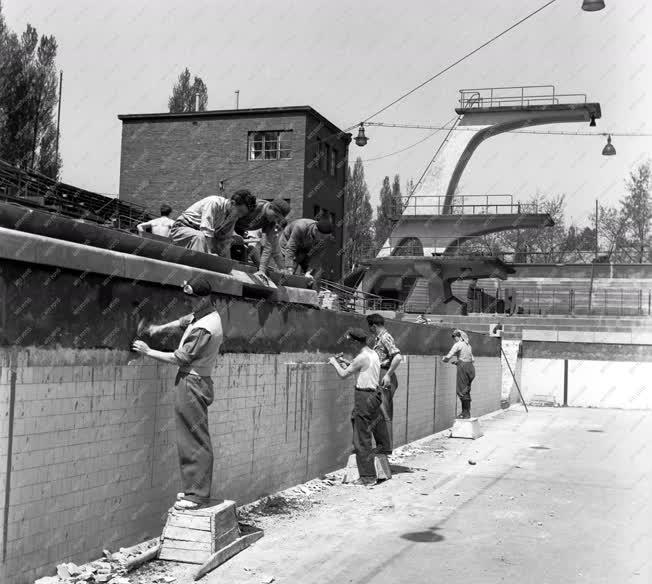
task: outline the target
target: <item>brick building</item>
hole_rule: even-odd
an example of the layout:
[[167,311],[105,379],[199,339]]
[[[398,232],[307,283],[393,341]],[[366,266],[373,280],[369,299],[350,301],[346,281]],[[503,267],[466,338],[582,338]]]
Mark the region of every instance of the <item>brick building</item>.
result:
[[154,213],[163,202],[171,205],[175,217],[196,200],[212,194],[230,195],[239,188],[247,188],[259,198],[269,199],[281,197],[289,201],[292,207],[290,218],[313,217],[320,208],[331,213],[336,227],[336,243],[327,259],[326,272],[329,278],[338,278],[341,272],[341,257],[336,253],[343,245],[342,221],[344,208],[343,196],[350,137],[309,106],[265,108],[196,112],[118,115],[123,122],[119,196],[145,206]]

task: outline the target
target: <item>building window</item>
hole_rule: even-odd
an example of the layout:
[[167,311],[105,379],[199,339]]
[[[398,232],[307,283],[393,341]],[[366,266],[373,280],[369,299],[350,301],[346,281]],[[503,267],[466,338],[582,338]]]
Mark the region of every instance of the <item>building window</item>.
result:
[[248,156],[249,160],[263,160],[286,159],[290,158],[291,152],[292,131],[275,131],[253,132],[248,133]]
[[334,147],[331,150],[329,165],[329,171],[331,176],[336,176],[337,160],[337,151]]
[[323,144],[324,148],[322,160],[321,167],[324,172],[327,172],[330,156],[331,149],[329,145],[327,144]]

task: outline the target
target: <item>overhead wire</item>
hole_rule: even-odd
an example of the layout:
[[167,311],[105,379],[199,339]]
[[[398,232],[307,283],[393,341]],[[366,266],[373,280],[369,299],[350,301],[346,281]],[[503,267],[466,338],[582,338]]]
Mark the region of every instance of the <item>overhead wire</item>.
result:
[[417,91],[435,79],[439,77],[457,65],[503,36],[521,24],[537,14],[555,2],[557,0],[550,0],[539,8],[513,24],[509,27],[455,61],[437,73],[415,87],[397,98],[391,102],[363,120],[362,123],[366,123],[373,118]]
[[[509,27],[447,66],[418,85],[400,96],[388,104],[371,115],[364,119],[362,123],[366,123],[373,118],[420,89],[481,50],[508,33],[558,0],[550,0],[534,11],[517,21]],[[269,163],[264,163],[252,169],[248,169],[244,171],[224,178],[219,181],[222,185],[226,182],[259,170],[265,167]],[[323,141],[339,138],[351,130],[358,126],[358,124],[353,124],[341,132],[337,132],[325,137],[319,139]],[[305,144],[308,146],[316,144],[317,140]],[[276,162],[278,159],[270,159],[269,164]]]

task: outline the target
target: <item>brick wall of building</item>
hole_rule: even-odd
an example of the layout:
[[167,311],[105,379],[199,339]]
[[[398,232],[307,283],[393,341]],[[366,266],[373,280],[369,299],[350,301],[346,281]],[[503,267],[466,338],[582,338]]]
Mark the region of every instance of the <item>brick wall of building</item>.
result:
[[[333,129],[314,118],[308,116],[306,131],[306,143],[305,194],[303,213],[305,217],[313,217],[317,209],[325,210],[332,214],[336,228],[335,236],[336,240],[331,249],[334,252],[343,248],[343,232],[344,190],[348,151],[346,141],[335,137]],[[341,271],[341,256],[336,253],[329,253],[325,265],[325,277],[332,279],[338,278]],[[334,150],[336,154],[335,167],[332,175],[330,154]]]
[[[239,188],[247,188],[260,198],[290,198],[293,209],[292,217],[301,217],[303,206],[305,152],[304,145],[306,115],[299,113],[292,116],[270,114],[258,117],[238,118],[172,118],[123,121],[119,197],[147,206],[155,214],[163,202],[172,206],[174,217],[202,197],[220,193],[218,181],[233,177],[225,182],[224,196],[229,196]],[[279,160],[248,160],[247,145],[248,131],[289,130],[293,132],[292,158]]]

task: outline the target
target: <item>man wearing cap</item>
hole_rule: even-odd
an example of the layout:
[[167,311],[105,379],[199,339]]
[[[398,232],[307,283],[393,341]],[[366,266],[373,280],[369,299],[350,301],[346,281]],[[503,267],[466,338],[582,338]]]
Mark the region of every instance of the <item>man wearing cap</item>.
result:
[[305,218],[297,219],[288,223],[283,232],[280,239],[280,244],[284,257],[285,269],[295,274],[299,270],[310,280],[319,279],[323,270],[322,259],[329,243],[334,241],[332,220],[327,213],[320,213],[315,220]]
[[170,236],[173,242],[189,249],[206,253],[213,253],[230,259],[230,249],[236,222],[255,208],[256,198],[248,190],[239,190],[229,199],[216,195],[204,198],[187,208],[177,219],[171,227]]
[[258,200],[251,212],[238,220],[235,226],[235,233],[244,238],[249,231],[261,230],[262,234],[260,243],[261,247],[260,258],[255,252],[252,259],[258,264],[258,275],[262,275],[265,280],[271,262],[275,263],[279,269],[283,270],[283,260],[279,240],[279,233],[286,224],[286,218],[291,209],[290,204],[281,198],[277,198],[272,201]]
[[380,372],[380,361],[376,352],[367,346],[367,333],[358,327],[347,330],[346,337],[353,345],[357,356],[349,363],[345,360],[334,356],[328,361],[335,369],[340,378],[346,378],[357,373],[354,395],[354,408],[351,415],[353,431],[353,446],[360,478],[354,484],[372,485],[376,483],[376,474],[374,460],[374,452],[372,446],[372,426],[378,416],[382,400],[381,393],[378,386],[378,380]]
[[371,331],[375,336],[374,350],[378,353],[380,361],[380,384],[383,396],[381,411],[381,416],[374,428],[374,436],[379,456],[391,455],[393,447],[393,433],[392,429],[393,409],[393,397],[398,387],[398,380],[395,372],[402,361],[402,356],[392,336],[385,327],[384,317],[379,314],[370,314],[366,320]]
[[213,401],[214,396],[211,375],[223,338],[222,322],[211,301],[211,284],[205,277],[199,276],[184,284],[185,301],[193,313],[169,323],[144,327],[144,332],[151,335],[184,331],[177,350],[173,352],[164,352],[152,349],[143,340],[134,340],[133,350],[159,361],[178,366],[175,384],[175,415],[178,452],[183,490],[175,504],[176,509],[196,509],[209,503],[213,469],[213,453],[208,424],[208,407]]

